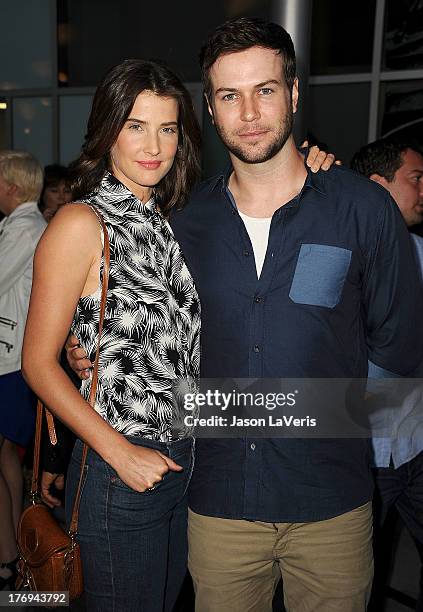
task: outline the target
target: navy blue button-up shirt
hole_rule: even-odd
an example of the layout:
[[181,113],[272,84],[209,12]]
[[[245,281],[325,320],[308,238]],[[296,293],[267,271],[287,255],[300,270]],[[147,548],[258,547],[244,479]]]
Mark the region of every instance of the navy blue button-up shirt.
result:
[[[422,296],[408,232],[397,207],[386,190],[346,169],[335,167],[328,173],[309,174],[299,195],[276,211],[272,219],[266,256],[260,278],[257,277],[252,245],[243,222],[227,189],[228,175],[214,178],[199,185],[185,208],[173,214],[171,223],[199,292],[202,308],[201,372],[203,377],[328,378],[366,377],[368,358],[380,367],[402,375],[415,370],[423,355]],[[191,508],[198,513],[213,516],[274,522],[306,522],[333,517],[367,502],[372,494],[368,441],[357,439],[199,439],[190,497]]]

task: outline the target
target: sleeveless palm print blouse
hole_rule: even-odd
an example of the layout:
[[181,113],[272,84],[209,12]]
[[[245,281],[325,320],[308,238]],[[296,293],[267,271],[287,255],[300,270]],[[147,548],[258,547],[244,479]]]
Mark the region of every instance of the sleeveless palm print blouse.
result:
[[[97,192],[83,200],[102,215],[107,229],[110,243],[110,270],[105,317],[100,346],[99,375],[95,409],[115,429],[125,435],[141,436],[165,442],[184,436],[183,428],[175,429],[174,388],[177,381],[197,381],[199,374],[199,361],[200,305],[194,283],[169,225],[156,208],[153,200],[143,203],[112,175],[107,172]],[[73,322],[72,329],[93,363],[97,345],[101,284],[96,293],[79,299]],[[91,384],[91,379],[82,382],[81,393],[88,400]],[[100,276],[103,270],[102,260]]]

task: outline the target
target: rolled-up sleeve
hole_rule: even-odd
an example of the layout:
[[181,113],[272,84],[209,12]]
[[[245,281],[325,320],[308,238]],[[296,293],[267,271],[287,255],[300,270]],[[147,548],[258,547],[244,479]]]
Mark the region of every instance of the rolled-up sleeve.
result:
[[387,194],[386,204],[380,215],[377,234],[368,256],[366,273],[364,281],[363,304],[366,316],[367,340],[370,361],[385,370],[404,376],[411,374],[419,366],[423,359],[423,292],[410,235],[399,210],[392,198]]

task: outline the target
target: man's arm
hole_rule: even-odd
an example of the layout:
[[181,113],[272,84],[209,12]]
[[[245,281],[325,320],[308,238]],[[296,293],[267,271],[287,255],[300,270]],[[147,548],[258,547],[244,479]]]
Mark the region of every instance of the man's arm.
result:
[[387,205],[381,212],[377,234],[370,252],[364,282],[363,304],[366,315],[367,341],[369,352],[369,360],[378,367],[398,375],[406,376],[412,373],[419,365],[423,358],[423,294],[414,253],[408,230],[396,205],[390,196],[386,194]]

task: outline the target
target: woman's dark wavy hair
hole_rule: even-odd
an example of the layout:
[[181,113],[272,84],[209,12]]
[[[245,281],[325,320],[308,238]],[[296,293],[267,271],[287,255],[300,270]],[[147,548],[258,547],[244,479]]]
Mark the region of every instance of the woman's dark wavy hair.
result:
[[111,69],[97,88],[88,122],[87,131],[81,154],[69,167],[72,181],[73,200],[80,200],[89,194],[96,191],[107,170],[111,170],[110,151],[129,116],[138,95],[145,90],[151,91],[160,96],[173,98],[178,102],[179,112],[178,120],[179,136],[177,152],[171,169],[155,188],[156,201],[162,212],[167,213],[175,206],[182,206],[194,183],[198,180],[200,173],[200,156],[201,134],[190,95],[178,77],[168,68],[159,62],[136,59],[129,59]]

